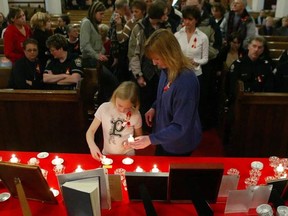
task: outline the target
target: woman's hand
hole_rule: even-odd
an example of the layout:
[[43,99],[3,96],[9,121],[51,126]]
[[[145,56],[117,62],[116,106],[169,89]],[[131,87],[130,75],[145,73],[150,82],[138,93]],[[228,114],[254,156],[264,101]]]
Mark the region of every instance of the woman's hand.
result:
[[136,137],[134,142],[129,142],[129,146],[130,146],[135,149],[141,149],[145,148],[151,144],[151,142],[149,136],[138,136],[140,137]]
[[155,115],[155,110],[154,108],[150,108],[145,114],[145,118],[146,124],[150,127],[152,127],[153,119]]
[[146,84],[145,80],[143,76],[139,76],[137,79],[137,83],[138,83],[140,87],[145,87],[146,85]]

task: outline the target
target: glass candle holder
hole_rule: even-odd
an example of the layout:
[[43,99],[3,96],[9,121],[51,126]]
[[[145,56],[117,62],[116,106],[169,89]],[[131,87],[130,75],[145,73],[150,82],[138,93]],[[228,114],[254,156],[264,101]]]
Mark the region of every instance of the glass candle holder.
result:
[[235,168],[231,168],[227,170],[227,174],[230,175],[239,175],[240,174],[239,170],[238,170]]
[[251,186],[253,186],[257,185],[257,181],[258,182],[256,179],[249,177],[250,178],[246,178],[244,182],[246,187],[247,188]]
[[125,176],[126,170],[122,168],[117,168],[116,170],[115,168],[114,174],[116,174],[120,175],[120,178],[124,188],[124,190],[127,190],[127,185]]
[[251,178],[254,178],[258,181],[261,175],[261,171],[257,169],[251,169],[249,172]]
[[274,168],[278,166],[279,164],[280,158],[276,156],[270,156],[269,159],[269,165]]
[[53,171],[54,171],[56,175],[63,174],[65,173],[65,166],[61,164],[56,165],[53,169]]

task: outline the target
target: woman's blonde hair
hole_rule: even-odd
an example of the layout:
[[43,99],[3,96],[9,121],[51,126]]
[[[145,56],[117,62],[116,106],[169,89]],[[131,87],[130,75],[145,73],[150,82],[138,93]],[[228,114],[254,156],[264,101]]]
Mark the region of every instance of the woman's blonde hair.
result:
[[36,29],[41,29],[46,26],[46,24],[49,20],[50,22],[50,15],[46,13],[42,12],[37,12],[31,17],[30,22],[31,28]]
[[138,87],[135,82],[129,81],[124,81],[118,86],[116,90],[114,90],[113,94],[110,101],[115,105],[116,103],[116,98],[118,98],[122,100],[130,100],[130,101],[135,109],[139,110],[140,104],[139,95],[139,91]]
[[148,58],[152,58],[155,55],[159,57],[167,67],[168,73],[168,80],[172,83],[183,69],[193,69],[192,65],[189,59],[184,55],[178,42],[172,32],[166,29],[159,29],[154,32],[148,39],[145,44],[145,54]]

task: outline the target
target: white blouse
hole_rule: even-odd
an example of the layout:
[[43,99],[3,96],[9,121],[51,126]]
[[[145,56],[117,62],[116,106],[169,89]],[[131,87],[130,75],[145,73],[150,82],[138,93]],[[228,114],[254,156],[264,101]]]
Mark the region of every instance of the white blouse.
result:
[[186,56],[190,59],[199,64],[199,66],[194,69],[195,72],[197,76],[201,75],[202,74],[202,70],[201,65],[207,64],[208,60],[209,46],[209,42],[208,38],[205,33],[204,33],[197,28],[196,29],[189,41],[188,41],[186,32],[185,31],[185,27],[184,27],[174,34],[177,39],[185,56]]

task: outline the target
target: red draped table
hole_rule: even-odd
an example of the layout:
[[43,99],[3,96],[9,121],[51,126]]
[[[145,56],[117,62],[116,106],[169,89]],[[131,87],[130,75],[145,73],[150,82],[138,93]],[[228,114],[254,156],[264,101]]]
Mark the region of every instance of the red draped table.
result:
[[[249,177],[249,171],[251,168],[251,162],[256,161],[261,161],[264,165],[260,179],[258,184],[264,184],[265,182],[264,177],[275,174],[269,164],[268,158],[235,158],[213,157],[167,157],[145,156],[133,156],[134,163],[130,165],[126,165],[121,162],[126,156],[108,156],[113,159],[113,164],[108,170],[108,174],[114,174],[114,170],[118,168],[123,168],[129,172],[135,171],[137,166],[142,166],[140,167],[149,172],[155,163],[161,172],[168,172],[170,163],[224,163],[224,173],[226,173],[229,168],[237,168],[240,172],[240,177],[238,189],[245,189],[244,179]],[[50,187],[60,190],[58,185],[57,178],[53,170],[54,165],[50,162],[57,156],[64,159],[65,173],[73,173],[79,164],[85,170],[98,168],[102,166],[99,162],[93,159],[90,154],[51,153],[47,158],[40,159],[40,168],[48,170],[48,175],[47,180]],[[106,216],[113,215],[138,216],[146,215],[144,207],[141,202],[133,201],[129,201],[127,193],[124,189],[123,192],[123,201],[118,201],[112,202],[112,206],[111,210],[102,210],[102,215]],[[192,204],[186,203],[178,203],[158,202],[154,201],[153,203],[156,211],[159,216],[163,215],[164,216],[175,215],[180,216],[193,215],[197,215],[197,214]],[[57,205],[49,204],[36,201],[28,201],[32,214],[44,216],[58,215],[65,216],[67,214],[61,193],[57,197],[58,203]],[[10,199],[4,202],[0,203],[0,216],[13,216],[22,214],[20,204],[17,198],[11,197]],[[27,163],[31,157],[36,157],[39,152],[16,152],[0,151],[0,155],[3,161],[9,161],[13,153],[19,158],[21,163]],[[211,205],[215,215],[224,215],[225,202],[219,202]],[[0,193],[8,190],[2,185],[0,185]],[[256,215],[254,211],[250,211],[248,215]],[[246,215],[248,214],[232,214],[235,215]]]

